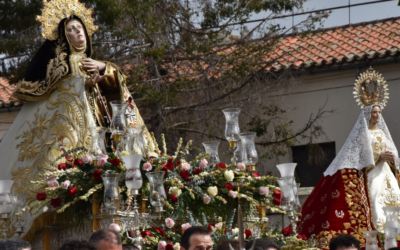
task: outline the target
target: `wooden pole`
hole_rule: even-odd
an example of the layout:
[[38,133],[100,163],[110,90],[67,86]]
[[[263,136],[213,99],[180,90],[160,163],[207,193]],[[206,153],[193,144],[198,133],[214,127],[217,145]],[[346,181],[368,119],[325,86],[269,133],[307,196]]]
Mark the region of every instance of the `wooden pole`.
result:
[[[92,201],[91,199],[92,205],[92,215],[95,215],[93,216],[100,214],[99,203],[98,199],[98,194],[99,193],[95,192],[92,197]],[[96,231],[100,229],[100,223],[99,219],[93,218],[93,231]]]
[[[260,219],[265,218],[266,216],[266,207],[264,205],[260,205],[259,208],[259,213]],[[266,229],[267,223],[268,222],[262,222],[261,229],[261,233],[264,234]]]
[[51,250],[50,245],[50,231],[46,229],[44,229],[43,234],[43,250]]

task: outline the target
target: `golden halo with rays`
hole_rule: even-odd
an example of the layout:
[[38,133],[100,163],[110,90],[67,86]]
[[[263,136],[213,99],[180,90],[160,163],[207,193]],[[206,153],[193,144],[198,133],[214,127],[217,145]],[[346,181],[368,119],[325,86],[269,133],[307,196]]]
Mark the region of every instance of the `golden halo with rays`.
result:
[[388,86],[382,75],[371,67],[369,69],[362,73],[360,75],[356,80],[353,93],[357,103],[363,108],[370,105],[375,104],[380,105],[382,110],[386,105],[387,101],[389,97]]
[[83,21],[89,35],[91,36],[94,32],[98,31],[98,26],[94,26],[94,20],[91,16],[94,12],[92,8],[87,9],[84,4],[81,3],[77,0],[53,0],[48,2],[45,0],[43,0],[44,7],[43,7],[41,16],[38,15],[36,18],[37,21],[42,22],[40,27],[43,31],[41,35],[42,39],[55,40],[58,38],[58,26],[60,21],[64,18],[66,18],[72,15],[76,15]]

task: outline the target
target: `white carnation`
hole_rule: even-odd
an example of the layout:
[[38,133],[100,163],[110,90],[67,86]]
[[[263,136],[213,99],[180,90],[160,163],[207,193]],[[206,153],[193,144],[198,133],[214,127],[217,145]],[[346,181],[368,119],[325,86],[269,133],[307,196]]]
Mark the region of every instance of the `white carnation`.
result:
[[228,170],[230,171],[225,171],[224,176],[226,181],[233,181],[234,177],[234,174],[232,170]]
[[216,186],[212,186],[208,188],[207,191],[210,197],[215,197],[218,193],[218,188]]
[[182,191],[180,188],[176,187],[172,187],[169,189],[169,193],[174,194],[178,197],[181,195]]

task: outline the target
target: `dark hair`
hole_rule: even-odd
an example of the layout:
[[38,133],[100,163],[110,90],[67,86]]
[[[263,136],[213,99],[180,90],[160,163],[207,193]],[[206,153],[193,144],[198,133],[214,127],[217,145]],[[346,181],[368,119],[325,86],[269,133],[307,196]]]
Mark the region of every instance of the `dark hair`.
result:
[[3,239],[5,240],[0,240],[0,249],[3,250],[21,250],[26,248],[31,249],[31,245],[28,242],[21,239]]
[[138,250],[140,249],[136,246],[132,244],[123,244],[122,247],[123,250]]
[[[255,241],[254,250],[266,250],[269,248],[274,248],[278,250],[280,250],[280,248],[273,240],[264,238],[262,239],[256,239]],[[247,242],[245,248],[246,246],[246,250],[250,250],[252,248],[254,241],[254,240]]]
[[400,247],[393,247],[395,248],[391,248],[388,250],[400,250]]
[[96,247],[95,247],[88,242],[86,241],[80,241],[72,240],[74,241],[69,241],[64,243],[59,249],[60,250],[96,250]]
[[332,239],[329,245],[329,249],[331,250],[335,250],[340,247],[354,247],[358,249],[359,250],[361,250],[360,246],[360,242],[354,237],[350,235],[343,234],[338,236],[337,236]]
[[97,247],[98,243],[102,240],[104,240],[112,243],[118,245],[122,245],[122,242],[120,237],[119,234],[118,234],[112,230],[108,229],[100,229],[92,233],[92,234],[89,239],[89,242]]
[[189,249],[190,245],[190,239],[192,235],[197,235],[195,234],[204,235],[209,235],[209,232],[207,227],[194,226],[185,230],[181,238],[180,245],[187,250]]
[[228,246],[230,245],[233,249],[238,250],[240,250],[240,245],[238,240],[230,239],[226,239],[228,240],[223,240],[218,246],[216,250],[230,250],[232,249]]

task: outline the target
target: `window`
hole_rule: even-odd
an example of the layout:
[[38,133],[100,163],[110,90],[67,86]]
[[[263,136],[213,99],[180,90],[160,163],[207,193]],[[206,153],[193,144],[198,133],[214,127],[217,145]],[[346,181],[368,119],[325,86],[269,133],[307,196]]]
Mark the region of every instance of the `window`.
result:
[[296,180],[301,183],[300,187],[314,187],[318,182],[327,168],[336,156],[336,151],[335,142],[330,142],[326,143],[314,144],[309,145],[295,146],[292,147],[293,158],[293,162],[297,164],[296,171]]

